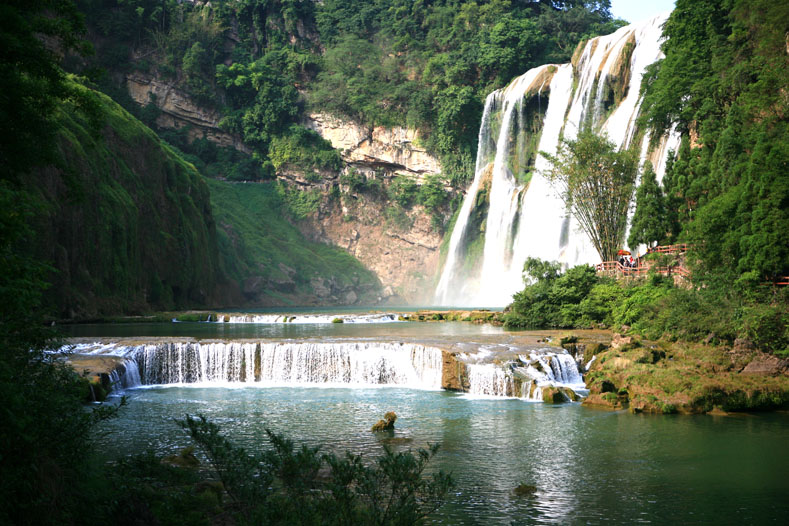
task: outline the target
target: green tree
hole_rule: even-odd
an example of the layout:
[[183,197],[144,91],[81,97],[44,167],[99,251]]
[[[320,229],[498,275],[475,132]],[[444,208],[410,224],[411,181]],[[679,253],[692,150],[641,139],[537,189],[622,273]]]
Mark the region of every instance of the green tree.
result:
[[613,261],[624,239],[627,221],[627,212],[632,198],[638,165],[637,151],[632,150],[616,151],[615,144],[589,130],[579,133],[577,140],[563,140],[555,156],[542,153],[553,165],[545,174],[591,241],[603,261]]
[[84,32],[83,18],[72,2],[55,0],[19,0],[0,4],[0,94],[0,177],[5,179],[17,177],[34,165],[40,165],[52,160],[55,132],[53,117],[60,101],[73,95],[64,79],[64,74],[57,64],[56,48],[65,53],[72,50],[84,53],[90,52],[90,46],[79,38]]
[[650,245],[654,242],[661,243],[666,239],[670,228],[663,192],[657,182],[655,173],[651,163],[647,162],[642,177],[641,182],[636,191],[636,208],[633,216],[630,233],[628,239],[628,245],[633,248],[643,244]]
[[513,296],[513,302],[509,307],[504,319],[506,327],[515,328],[548,328],[571,327],[603,321],[610,312],[610,307],[602,309],[596,297],[591,304],[587,300],[591,292],[600,281],[593,267],[585,265],[574,266],[562,274],[560,263],[545,261],[534,258],[528,258],[524,265],[524,276],[525,288]]
[[693,278],[711,288],[734,282],[753,294],[758,283],[776,276],[789,275],[789,245],[782,240],[789,227],[789,185],[785,174],[789,157],[786,88],[789,64],[785,50],[789,4],[767,0],[722,2],[714,0],[679,0],[665,27],[664,60],[653,67],[644,84],[643,122],[656,131],[655,138],[673,125],[684,135],[676,157],[666,170],[666,190],[670,216],[677,218],[681,237],[696,244],[698,257]]

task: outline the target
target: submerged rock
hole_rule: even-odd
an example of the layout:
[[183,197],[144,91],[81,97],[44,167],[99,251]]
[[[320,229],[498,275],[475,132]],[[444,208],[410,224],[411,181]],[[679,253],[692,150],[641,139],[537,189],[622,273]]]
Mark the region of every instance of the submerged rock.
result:
[[179,467],[184,467],[195,468],[201,464],[194,454],[194,446],[187,446],[177,454],[168,456],[163,459],[164,463]]
[[519,497],[525,497],[532,496],[537,490],[536,486],[527,484],[519,484],[513,491],[514,494]]

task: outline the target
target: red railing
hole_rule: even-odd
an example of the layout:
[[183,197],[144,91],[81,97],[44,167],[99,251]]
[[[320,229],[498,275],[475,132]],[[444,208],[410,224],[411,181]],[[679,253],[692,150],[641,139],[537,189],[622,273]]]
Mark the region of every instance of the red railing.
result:
[[630,267],[623,265],[617,261],[607,261],[595,265],[595,269],[597,273],[620,274],[625,277],[639,277],[646,276],[650,271],[664,275],[669,276],[676,274],[686,279],[690,279],[691,273],[687,268],[680,266],[654,266],[641,265],[637,267]]
[[789,286],[789,276],[779,276],[770,281],[768,281],[764,283],[764,285],[771,286]]
[[648,267],[644,266],[632,267],[626,266],[617,261],[607,261],[595,265],[596,272],[613,273],[621,273],[625,275],[640,275],[648,271]]
[[684,253],[696,245],[684,243],[682,244],[669,245],[663,246],[658,246],[647,249],[647,254],[654,253],[679,254]]

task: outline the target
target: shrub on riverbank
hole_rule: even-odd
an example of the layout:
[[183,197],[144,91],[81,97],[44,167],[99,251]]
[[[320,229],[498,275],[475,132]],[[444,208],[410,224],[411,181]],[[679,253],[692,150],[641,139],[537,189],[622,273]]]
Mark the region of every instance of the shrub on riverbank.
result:
[[515,294],[504,318],[506,328],[536,329],[557,328],[629,327],[632,331],[651,339],[664,338],[691,342],[724,343],[732,344],[738,337],[750,340],[761,350],[781,356],[789,356],[789,290],[758,287],[748,289],[728,288],[679,288],[668,278],[652,274],[644,281],[617,282],[611,278],[596,275],[592,266],[576,266],[561,274],[559,264],[529,258],[524,266],[524,275],[529,282],[523,290]]
[[[218,426],[202,417],[194,418],[188,415],[179,423],[204,452],[231,502],[228,508],[240,521],[256,524],[343,524],[408,525],[417,524],[441,506],[453,484],[451,477],[442,470],[427,476],[423,473],[438,450],[437,444],[428,449],[396,453],[385,447],[383,455],[370,465],[364,463],[362,457],[348,453],[339,457],[331,453],[321,453],[317,447],[302,446],[298,449],[293,441],[267,430],[268,449],[252,454],[223,436]],[[387,413],[388,420],[395,421],[394,413]]]

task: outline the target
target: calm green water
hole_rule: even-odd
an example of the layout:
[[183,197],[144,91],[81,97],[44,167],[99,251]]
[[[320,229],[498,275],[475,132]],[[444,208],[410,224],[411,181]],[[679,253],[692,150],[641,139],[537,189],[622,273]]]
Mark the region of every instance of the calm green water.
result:
[[126,337],[189,337],[209,339],[256,338],[275,339],[328,338],[433,338],[451,337],[455,339],[466,337],[473,338],[480,336],[497,336],[507,334],[502,328],[485,324],[479,325],[463,322],[398,322],[394,323],[292,324],[287,323],[265,324],[241,323],[237,324],[223,323],[140,323],[118,324],[86,324],[64,325],[59,328],[66,337],[92,337],[103,338]]
[[[458,485],[449,502],[432,521],[441,524],[753,524],[784,523],[789,515],[789,457],[785,448],[789,430],[789,415],[782,413],[729,417],[646,416],[590,410],[575,404],[553,406],[514,400],[472,399],[454,393],[393,388],[359,389],[279,388],[151,388],[128,390],[130,403],[119,419],[105,424],[110,433],[104,440],[108,453],[122,455],[149,447],[167,453],[191,443],[172,419],[201,412],[221,425],[228,434],[253,449],[264,442],[264,426],[306,442],[339,452],[350,450],[374,458],[388,442],[396,448],[421,447],[437,441],[443,445],[435,466],[453,472]],[[396,441],[368,432],[369,427],[389,409],[398,412]],[[517,498],[511,490],[520,483],[535,484],[539,490],[532,498]]]

